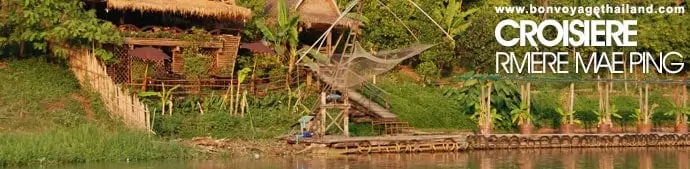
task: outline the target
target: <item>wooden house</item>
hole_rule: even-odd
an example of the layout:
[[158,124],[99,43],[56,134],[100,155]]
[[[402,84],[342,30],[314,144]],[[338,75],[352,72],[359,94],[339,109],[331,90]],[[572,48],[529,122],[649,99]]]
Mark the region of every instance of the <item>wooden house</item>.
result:
[[[209,58],[209,76],[212,77],[219,74],[222,70],[231,68],[236,57],[241,37],[238,32],[248,20],[252,18],[251,10],[235,4],[234,0],[96,0],[86,0],[87,8],[96,9],[99,18],[112,22],[124,37],[124,45],[110,47],[118,62],[108,66],[108,72],[116,83],[139,83],[141,77],[133,75],[144,71],[135,68],[136,61],[141,59],[131,55],[130,51],[143,47],[151,47],[159,49],[171,58],[160,61],[156,61],[154,68],[155,76],[142,76],[157,79],[180,79],[185,77],[185,60],[182,54],[185,50],[192,45],[199,48],[199,52]],[[198,32],[203,32],[204,36],[198,36]],[[199,41],[199,37],[209,37]]]

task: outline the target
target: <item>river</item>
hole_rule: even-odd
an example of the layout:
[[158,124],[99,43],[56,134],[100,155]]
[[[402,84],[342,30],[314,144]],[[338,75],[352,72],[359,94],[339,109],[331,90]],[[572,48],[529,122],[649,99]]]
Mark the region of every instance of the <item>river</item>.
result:
[[388,154],[354,155],[338,157],[300,156],[278,158],[274,157],[248,158],[240,158],[232,160],[174,161],[138,163],[121,163],[87,164],[41,167],[35,166],[26,168],[88,169],[223,169],[230,168],[253,169],[364,169],[384,168],[395,169],[401,168],[410,169],[443,169],[454,168],[477,169],[620,169],[689,169],[690,148],[600,148],[598,149],[542,149],[520,150],[486,150],[454,153]]

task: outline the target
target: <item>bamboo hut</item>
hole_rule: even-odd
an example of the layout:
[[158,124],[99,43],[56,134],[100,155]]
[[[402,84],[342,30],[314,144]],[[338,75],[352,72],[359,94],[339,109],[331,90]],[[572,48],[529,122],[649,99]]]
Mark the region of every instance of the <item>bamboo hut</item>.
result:
[[[338,18],[340,14],[338,6],[334,0],[284,0],[287,6],[293,14],[299,14],[300,18],[300,41],[310,45],[332,25]],[[358,32],[360,27],[364,26],[361,22],[344,16],[339,22],[335,23],[335,31],[328,32],[326,43],[322,52],[331,54],[334,47],[333,40],[334,35],[339,36],[350,30],[354,33]],[[268,0],[263,13],[268,16],[267,23],[275,23],[276,21],[278,10],[278,0]]]
[[[239,31],[252,16],[251,10],[235,4],[234,0],[104,0],[86,0],[87,8],[95,9],[99,18],[112,22],[125,38],[123,47],[112,46],[112,50],[119,62],[108,66],[108,72],[116,83],[137,84],[137,83],[146,85],[147,78],[151,77],[160,80],[173,80],[185,77],[185,61],[182,53],[192,45],[199,48],[200,53],[209,58],[209,77],[213,77],[223,69],[227,69],[232,66],[237,54],[240,42]],[[146,74],[142,82],[134,75],[143,71],[136,69],[136,61],[141,59],[133,56],[129,52],[139,47],[152,47],[160,49],[169,55],[171,59],[156,64],[151,72],[156,72],[152,75]],[[191,35],[198,30],[203,30],[206,39],[190,41],[197,34]],[[142,72],[149,72],[148,65],[147,70]]]
[[[292,12],[300,15],[300,21],[303,27],[307,29],[319,29],[324,30],[337,20],[340,13],[338,6],[334,0],[284,0],[289,9],[293,10]],[[274,22],[278,11],[278,0],[268,0],[264,11],[269,17],[268,22]],[[337,27],[342,28],[357,29],[361,26],[363,26],[361,22],[345,17],[340,20],[336,25]]]
[[236,5],[234,1],[224,1],[226,2],[203,0],[107,0],[106,3],[107,7],[111,9],[126,11],[152,12],[157,13],[169,13],[181,15],[208,18],[212,18],[224,21],[229,21],[233,22],[238,21],[245,21],[251,18],[251,12],[249,9],[242,7]]

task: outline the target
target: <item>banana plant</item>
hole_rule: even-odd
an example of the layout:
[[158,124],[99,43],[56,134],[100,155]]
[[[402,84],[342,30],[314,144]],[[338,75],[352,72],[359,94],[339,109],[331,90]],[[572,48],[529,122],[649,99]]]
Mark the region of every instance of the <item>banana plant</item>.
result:
[[292,16],[289,14],[290,12],[284,0],[278,0],[277,4],[278,8],[277,13],[277,21],[276,25],[272,29],[266,26],[261,20],[257,20],[255,23],[258,28],[262,33],[265,39],[271,42],[273,47],[278,54],[282,55],[287,56],[289,60],[288,65],[288,73],[291,73],[294,69],[297,53],[296,54],[299,41],[299,34],[298,27],[300,16],[298,15]]
[[462,0],[447,0],[447,4],[439,3],[443,5],[431,11],[431,16],[437,20],[442,27],[446,30],[451,37],[448,38],[454,38],[459,35],[467,29],[470,25],[471,21],[466,20],[466,17],[474,13],[480,9],[476,8],[464,11],[462,11]]
[[165,84],[161,83],[162,89],[160,92],[156,92],[152,91],[142,92],[138,93],[138,96],[143,97],[153,97],[153,96],[157,97],[159,101],[158,104],[161,108],[161,115],[165,115],[166,111],[166,106],[168,106],[168,114],[172,116],[173,106],[173,101],[172,103],[173,97],[172,92],[177,89],[181,85],[177,85],[169,89],[166,89]]
[[687,124],[687,116],[690,115],[690,108],[682,107],[684,106],[677,105],[674,103],[672,103],[672,110],[669,111],[664,113],[664,115],[671,116],[675,116],[676,122],[676,124]]
[[483,126],[489,125],[493,122],[503,119],[502,115],[498,114],[496,109],[492,109],[489,115],[486,112],[486,108],[482,108],[482,106],[478,103],[474,105],[474,109],[475,109],[474,113],[470,118],[473,120],[477,121],[479,125],[485,125]]
[[612,117],[621,119],[622,117],[619,113],[618,115],[618,110],[615,105],[612,105],[609,113],[601,113],[597,111],[594,111],[594,112],[597,116],[599,126],[600,125],[612,125],[612,121],[611,119]]
[[[564,111],[564,110],[560,108],[556,108],[556,112],[561,116],[561,122],[564,124],[580,124],[581,122],[580,120],[576,119],[575,119],[574,115],[574,111]],[[572,116],[572,120],[570,120],[571,118]]]
[[[240,95],[241,85],[246,79],[251,71],[251,68],[244,68],[238,72],[238,79],[237,92],[235,96],[236,96],[234,102],[236,102],[232,105],[236,106],[233,109],[234,113],[232,114],[238,114],[239,109],[240,110],[244,110],[244,109],[246,105],[245,104],[241,104],[241,100],[239,99],[246,100],[246,94]],[[244,111],[240,111],[239,114],[244,115]]]
[[529,108],[526,102],[521,102],[519,107],[513,104],[510,104],[511,109],[512,121],[513,123],[517,123],[519,125],[529,125],[532,119],[531,115],[529,112]]
[[649,124],[650,121],[653,116],[655,111],[654,111],[658,106],[658,104],[653,104],[650,109],[650,113],[648,114],[642,113],[642,110],[638,108],[638,109],[635,110],[634,114],[629,115],[631,116],[631,117],[636,119],[638,124]]
[[[278,0],[277,4],[278,8],[277,13],[277,24],[271,29],[264,24],[262,20],[257,20],[255,23],[264,36],[264,39],[272,42],[272,46],[279,55],[287,56],[288,60],[288,71],[285,77],[285,86],[288,93],[292,93],[292,90],[290,86],[291,82],[291,75],[295,68],[297,53],[297,48],[299,44],[299,24],[300,16],[298,15],[291,16],[288,8],[284,0]],[[292,97],[288,97],[288,104],[292,104]]]
[[611,114],[610,115],[615,118],[618,119],[622,119],[622,117],[619,113],[619,109],[616,109],[618,108],[614,105],[611,105],[610,107],[611,111],[610,109]]
[[644,119],[643,115],[641,113],[641,109],[637,108],[639,109],[635,109],[634,113],[630,115],[630,117],[636,119],[636,120],[638,124],[641,123]]

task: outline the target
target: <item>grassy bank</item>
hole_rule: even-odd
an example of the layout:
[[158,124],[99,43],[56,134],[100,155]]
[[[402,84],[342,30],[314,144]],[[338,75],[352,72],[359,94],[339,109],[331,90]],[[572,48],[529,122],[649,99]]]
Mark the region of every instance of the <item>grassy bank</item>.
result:
[[0,134],[0,166],[35,164],[75,163],[86,162],[113,161],[136,161],[191,157],[191,152],[186,148],[181,147],[178,143],[166,142],[162,142],[154,136],[151,136],[136,132],[120,131],[113,132],[104,130],[94,125],[85,124],[69,128],[57,129],[39,133],[6,133]]
[[470,119],[470,116],[464,112],[459,111],[458,104],[455,100],[450,99],[444,96],[443,88],[431,87],[427,87],[413,83],[403,75],[392,73],[380,79],[377,85],[390,94],[391,111],[398,115],[400,119],[407,121],[415,128],[424,129],[456,129],[469,131],[476,128],[476,123]]
[[58,63],[50,63],[43,58],[33,58],[18,60],[10,60],[8,67],[0,68],[0,166],[8,166],[34,164],[67,163],[106,161],[131,161],[189,157],[194,154],[190,149],[179,143],[164,141],[149,134],[133,131],[126,128],[116,119],[111,118],[96,95],[80,88],[77,81],[69,70],[65,66]]

